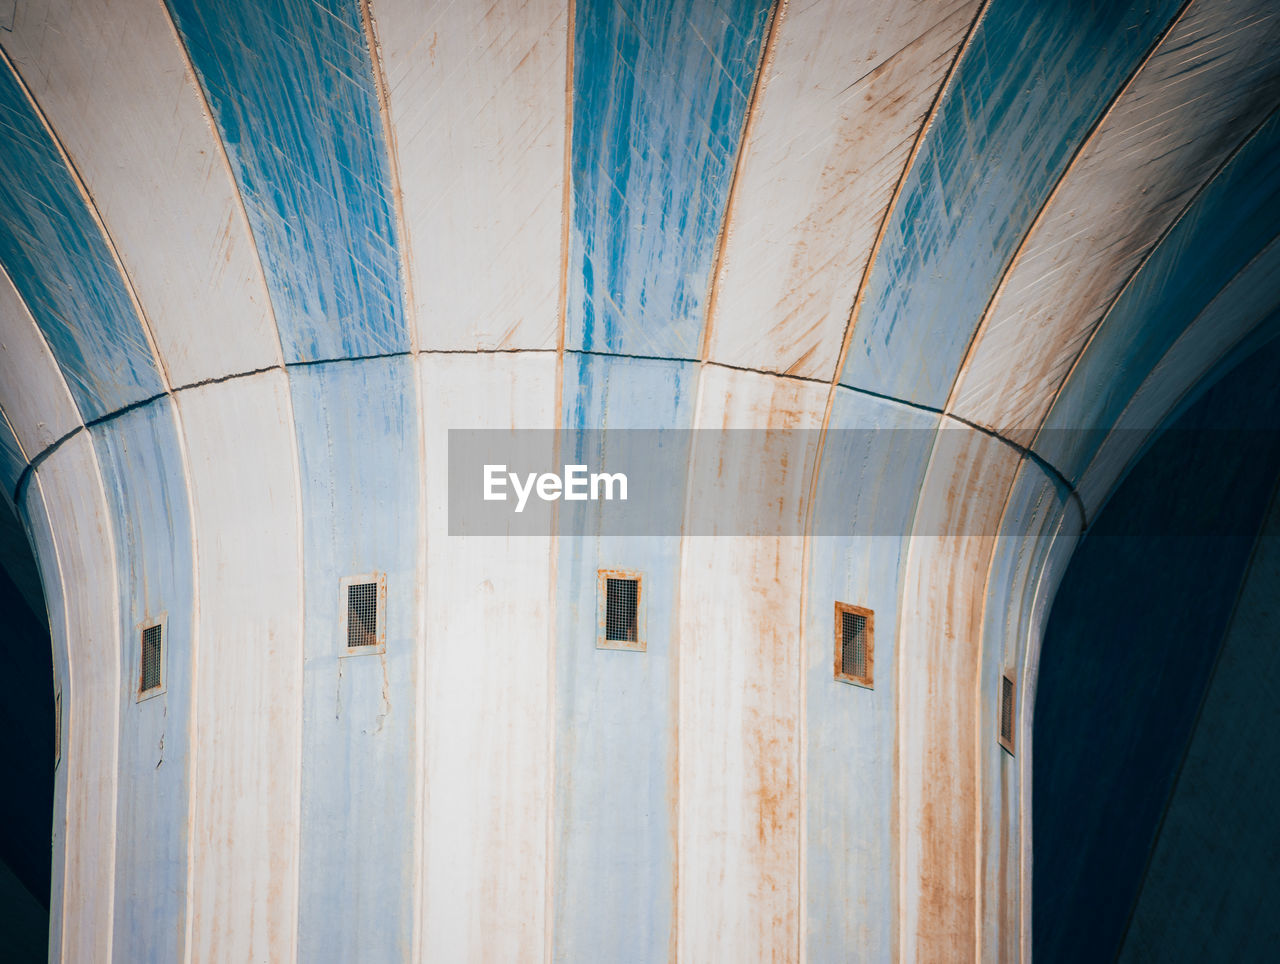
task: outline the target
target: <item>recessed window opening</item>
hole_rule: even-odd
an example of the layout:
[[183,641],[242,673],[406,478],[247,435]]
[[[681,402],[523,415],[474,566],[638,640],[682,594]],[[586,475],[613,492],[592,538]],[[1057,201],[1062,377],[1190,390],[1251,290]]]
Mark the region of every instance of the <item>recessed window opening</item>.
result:
[[597,647],[603,649],[642,651],[646,649],[643,626],[642,581],[640,574],[632,571],[616,570],[598,570],[599,615],[598,620]]
[[1014,722],[1016,706],[1015,701],[1016,694],[1014,681],[1010,675],[1006,674],[1001,677],[1001,692],[999,730],[999,741],[1002,747],[1012,755],[1014,751]]
[[342,624],[344,636],[344,655],[383,651],[385,647],[385,576],[377,573],[351,577],[342,580]]
[[874,612],[869,609],[845,603],[835,602],[835,679],[869,688],[873,687],[874,629]]
[[164,675],[165,655],[165,627],[166,621],[163,617],[141,625],[139,629],[139,647],[137,700],[141,701],[161,694],[165,687]]

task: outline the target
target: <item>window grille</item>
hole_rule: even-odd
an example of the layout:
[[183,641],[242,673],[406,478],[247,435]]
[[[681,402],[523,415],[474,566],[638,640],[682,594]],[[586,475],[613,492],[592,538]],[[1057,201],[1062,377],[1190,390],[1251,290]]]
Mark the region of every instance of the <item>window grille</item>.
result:
[[142,653],[141,692],[145,693],[160,686],[161,680],[162,628],[158,625],[145,628],[142,634]]
[[835,679],[870,688],[873,684],[873,671],[874,615],[872,610],[849,604],[837,602],[835,606]]
[[357,583],[348,586],[347,613],[347,647],[352,648],[378,645],[377,592],[377,583]]
[[140,702],[165,692],[165,630],[167,623],[167,616],[162,614],[137,628],[139,644],[136,666],[137,699]]
[[606,640],[634,642],[638,640],[637,615],[637,581],[630,579],[618,579],[608,578],[607,582],[606,623]]
[[380,572],[344,578],[341,582],[341,611],[339,655],[354,655],[381,652],[385,651],[386,624],[385,617],[386,586],[385,575]]
[[643,626],[642,581],[639,573],[613,570],[599,570],[598,575],[599,614],[598,619],[597,648],[642,651],[646,649]]
[[1013,734],[1015,713],[1015,685],[1013,679],[1008,675],[1002,675],[999,730],[999,742],[1011,755],[1014,751],[1014,738]]

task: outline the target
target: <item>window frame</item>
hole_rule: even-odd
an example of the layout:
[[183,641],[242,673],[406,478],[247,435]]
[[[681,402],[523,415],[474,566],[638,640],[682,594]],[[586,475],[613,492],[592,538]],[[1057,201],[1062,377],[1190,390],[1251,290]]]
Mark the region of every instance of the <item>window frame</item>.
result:
[[[1016,674],[1010,670],[1001,672],[997,711],[997,733],[999,745],[1011,756],[1015,756],[1015,748],[1017,725],[1017,683]],[[1006,682],[1009,686],[1010,698],[1009,731],[1007,739],[1004,730],[1004,695]]]
[[[169,644],[169,637],[167,627],[167,612],[162,612],[156,617],[144,620],[136,625],[134,634],[135,656],[134,690],[135,702],[141,703],[165,694],[167,690],[167,663]],[[144,636],[146,631],[156,627],[160,628],[160,680],[159,685],[143,690],[144,661],[145,655]]]
[[[647,652],[647,637],[644,598],[644,582],[642,573],[635,570],[607,569],[597,569],[597,624],[596,649],[601,650],[631,652]],[[607,628],[608,583],[609,579],[620,580],[630,580],[636,582],[636,640],[607,640]]]
[[[874,610],[853,604],[836,601],[834,605],[834,677],[837,681],[867,689],[874,689]],[[844,672],[843,657],[843,616],[846,612],[865,618],[866,658],[866,675],[861,677]]]
[[[372,572],[345,577],[340,582],[340,608],[338,625],[339,657],[343,658],[385,653],[386,649],[386,603],[387,589],[385,572]],[[348,645],[349,633],[349,612],[350,590],[352,586],[371,583],[377,585],[375,608],[376,630],[376,643],[354,647]]]

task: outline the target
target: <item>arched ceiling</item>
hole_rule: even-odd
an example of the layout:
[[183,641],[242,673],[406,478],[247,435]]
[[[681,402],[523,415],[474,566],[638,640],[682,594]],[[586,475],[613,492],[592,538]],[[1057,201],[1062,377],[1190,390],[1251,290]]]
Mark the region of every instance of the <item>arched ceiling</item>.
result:
[[[2,385],[8,491],[13,494],[24,466],[80,425],[199,382],[322,360],[430,351],[535,350],[631,355],[728,366],[834,384],[975,424],[1038,453],[1075,485],[1091,459],[1053,430],[1113,426],[1150,376],[1173,389],[1145,393],[1165,405],[1268,314],[1276,298],[1268,258],[1276,222],[1275,108],[1280,99],[1277,14],[1269,4],[1195,0],[1181,4],[957,3],[678,4],[545,3],[477,8],[418,3],[116,4],[20,3],[3,46],[0,251],[6,343]],[[1206,331],[1193,351],[1173,349],[1198,326]]]

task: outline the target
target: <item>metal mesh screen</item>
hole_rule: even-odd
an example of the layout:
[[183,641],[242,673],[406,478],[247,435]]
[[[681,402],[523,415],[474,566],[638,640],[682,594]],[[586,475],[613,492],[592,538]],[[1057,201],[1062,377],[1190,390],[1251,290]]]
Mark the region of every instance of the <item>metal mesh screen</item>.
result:
[[1011,745],[1013,733],[1014,685],[1011,679],[1007,676],[1002,678],[1002,687],[1000,721],[1000,738]]
[[1014,741],[1014,681],[1003,675],[1000,680],[1000,739],[1011,745]]
[[638,598],[638,580],[607,578],[606,583],[606,601],[605,640],[638,642],[637,610]]
[[359,583],[348,586],[347,615],[347,644],[348,648],[377,645],[378,639],[377,614],[377,583]]
[[162,628],[159,624],[144,629],[142,635],[142,661],[140,690],[144,692],[159,687],[161,682]]
[[841,673],[864,680],[867,675],[867,658],[866,617],[856,613],[845,611],[841,613]]

